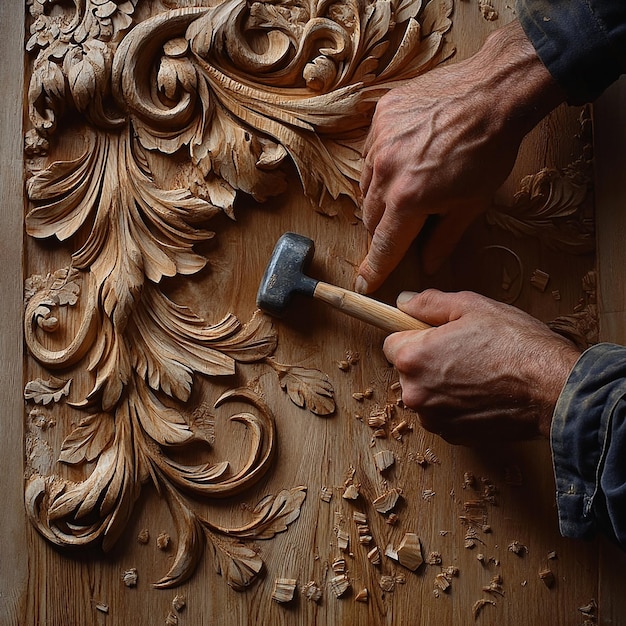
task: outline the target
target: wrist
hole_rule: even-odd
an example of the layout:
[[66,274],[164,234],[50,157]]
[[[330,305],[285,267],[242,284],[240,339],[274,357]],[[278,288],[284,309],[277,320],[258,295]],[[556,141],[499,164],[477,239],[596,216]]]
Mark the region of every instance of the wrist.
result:
[[480,77],[485,87],[482,92],[490,98],[492,109],[500,124],[516,130],[521,138],[526,134],[549,113],[566,99],[565,93],[551,75],[538,56],[532,44],[517,19],[509,24],[491,33],[479,51],[469,59],[472,66],[470,70]]

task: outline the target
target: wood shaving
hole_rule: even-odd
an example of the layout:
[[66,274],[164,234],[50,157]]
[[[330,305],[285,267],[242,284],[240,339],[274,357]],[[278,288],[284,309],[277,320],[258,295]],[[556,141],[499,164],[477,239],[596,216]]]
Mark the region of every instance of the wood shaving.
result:
[[165,622],[165,626],[178,626],[179,622],[179,619],[177,614],[172,611],[169,611],[167,616],[166,617]]
[[475,621],[477,620],[481,612],[485,606],[489,605],[496,606],[496,602],[492,600],[483,598],[476,601],[472,608],[472,613]]
[[145,545],[149,542],[150,536],[149,530],[145,528],[138,533],[137,538],[138,543]]
[[162,532],[157,536],[156,543],[157,547],[161,550],[167,550],[169,546],[171,538],[168,533]]
[[367,603],[369,599],[369,593],[367,588],[364,588],[358,592],[355,597],[355,601],[360,602]]
[[175,611],[179,613],[185,608],[186,604],[186,597],[181,594],[176,594],[172,601],[172,607]]
[[426,501],[430,501],[436,494],[436,492],[431,489],[426,489],[422,491],[422,498]]
[[505,595],[504,590],[502,586],[503,580],[500,574],[496,574],[491,580],[489,584],[485,586],[483,586],[482,590],[491,593],[503,596]]
[[441,462],[440,460],[434,452],[429,448],[427,448],[424,454],[425,460],[429,462],[427,463],[434,464],[440,464]]
[[543,568],[539,573],[539,577],[549,589],[555,585],[556,579],[553,572],[550,568]]
[[428,556],[426,560],[427,564],[432,565],[441,565],[442,561],[442,554],[436,551],[431,551]]
[[105,603],[101,602],[97,602],[95,605],[96,610],[97,610],[102,613],[107,614],[109,613],[109,605]]
[[508,546],[508,550],[513,553],[519,556],[523,556],[524,554],[528,552],[528,548],[517,540],[513,540]]

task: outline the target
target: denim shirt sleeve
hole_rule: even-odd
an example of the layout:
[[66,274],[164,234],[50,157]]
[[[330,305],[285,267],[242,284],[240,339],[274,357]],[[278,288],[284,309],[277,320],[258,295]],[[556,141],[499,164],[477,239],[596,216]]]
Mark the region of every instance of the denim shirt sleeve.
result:
[[554,78],[566,92],[569,104],[582,104],[593,100],[622,74],[626,72],[626,3],[622,0],[517,0],[516,10],[521,24],[541,60]]
[[600,531],[626,548],[626,347],[604,343],[592,347],[583,353],[572,371],[556,405],[551,431],[551,440],[556,486],[560,531],[563,536],[574,538],[590,538]]

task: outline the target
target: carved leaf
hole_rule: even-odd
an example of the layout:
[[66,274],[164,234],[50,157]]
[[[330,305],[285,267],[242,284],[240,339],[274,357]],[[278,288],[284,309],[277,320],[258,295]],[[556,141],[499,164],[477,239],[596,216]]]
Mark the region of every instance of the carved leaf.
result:
[[241,328],[236,316],[228,316],[218,324],[209,326],[189,309],[175,304],[157,290],[147,287],[144,291],[142,302],[136,311],[132,322],[134,339],[133,365],[139,374],[146,379],[153,389],[159,389],[182,400],[187,400],[191,391],[193,371],[210,376],[231,375],[235,370],[234,359],[212,346],[234,335]]
[[256,362],[272,355],[276,348],[278,340],[277,333],[270,318],[257,309],[251,319],[242,330],[226,340],[215,342],[213,348],[230,356],[239,362],[246,363]]
[[64,107],[65,89],[65,78],[61,69],[58,64],[45,57],[40,57],[31,76],[28,95],[29,107],[29,116],[35,127],[44,134],[55,129],[58,115],[60,115]]
[[162,589],[175,587],[188,579],[194,572],[203,552],[205,544],[205,537],[203,529],[197,517],[171,487],[167,485],[165,492],[167,500],[177,531],[177,550],[172,564],[167,574],[157,582],[153,583],[153,587]]
[[283,490],[276,496],[268,495],[259,502],[252,512],[254,519],[244,527],[235,529],[218,528],[219,531],[229,536],[241,539],[271,539],[278,533],[286,531],[289,525],[299,517],[302,504],[306,497],[306,487],[297,487],[289,490]]
[[137,397],[132,396],[128,403],[132,403],[132,408],[146,434],[161,445],[166,446],[183,444],[193,438],[193,432],[180,412],[162,404],[154,394],[146,389],[143,385],[139,385]]
[[66,437],[62,445],[59,461],[70,464],[75,464],[95,460],[112,441],[114,434],[114,423],[110,416],[105,414],[94,414],[80,420],[79,426]]
[[72,379],[65,380],[54,377],[50,377],[49,379],[45,380],[38,378],[25,384],[24,396],[26,400],[31,400],[38,404],[48,405],[52,402],[58,402],[64,397],[69,395]]
[[[65,482],[62,489],[57,489],[48,506],[46,525],[54,526],[55,541],[60,544],[73,545],[87,545],[101,538],[103,549],[108,550],[113,546],[126,526],[139,492],[140,484],[135,475],[135,461],[132,449],[132,440],[128,432],[130,417],[127,403],[123,403],[118,409],[116,416],[115,438],[112,444],[100,455],[92,472],[87,479],[79,483]],[[42,522],[38,519],[34,521],[40,526]],[[46,490],[50,489],[51,485],[47,484]]]
[[312,412],[320,416],[331,415],[335,410],[334,389],[327,376],[319,370],[281,364],[270,358],[266,360],[276,372],[282,389],[286,391],[291,401],[301,408],[307,408]]
[[256,581],[263,567],[263,561],[255,551],[238,541],[226,540],[212,533],[209,533],[214,560],[217,573],[224,576],[228,584],[236,591],[243,591]]

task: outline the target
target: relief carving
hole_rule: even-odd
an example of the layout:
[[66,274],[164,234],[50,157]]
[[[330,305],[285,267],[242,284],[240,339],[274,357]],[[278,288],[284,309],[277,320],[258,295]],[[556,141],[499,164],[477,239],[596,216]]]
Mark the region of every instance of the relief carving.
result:
[[497,205],[487,213],[487,222],[519,236],[529,236],[538,238],[550,248],[573,254],[584,254],[595,250],[595,231],[593,211],[593,174],[591,126],[591,117],[588,109],[583,109],[580,118],[580,133],[576,136],[583,144],[580,156],[562,169],[547,167],[534,174],[526,176],[521,180],[519,189],[515,195],[511,206]]
[[[72,251],[70,267],[31,277],[26,284],[24,332],[29,353],[50,375],[26,384],[25,399],[45,405],[66,402],[72,395],[66,374],[73,370],[91,381],[91,391],[67,405],[84,415],[76,427],[57,421],[65,435],[58,461],[83,473],[81,480],[72,480],[50,463],[40,463],[27,452],[26,510],[43,537],[60,546],[100,545],[108,551],[122,535],[144,484],[152,483],[168,505],[178,531],[177,551],[169,571],[154,585],[172,588],[190,577],[208,545],[218,570],[234,589],[244,589],[258,577],[264,562],[248,542],[275,537],[297,519],[307,491],[300,485],[261,499],[243,527],[219,527],[197,510],[190,498],[208,501],[241,493],[259,480],[274,463],[277,435],[273,412],[252,384],[222,393],[213,406],[242,402],[250,409],[231,416],[252,434],[251,448],[242,467],[231,470],[229,461],[210,461],[192,466],[175,461],[169,451],[202,440],[210,450],[213,436],[210,414],[191,418],[190,398],[196,378],[220,379],[251,363],[269,366],[292,401],[321,416],[335,412],[332,386],[323,373],[273,360],[279,337],[270,320],[258,312],[244,325],[232,312],[213,324],[167,296],[161,288],[162,278],[197,274],[207,263],[193,248],[215,236],[205,225],[221,211],[232,216],[234,198],[241,192],[261,201],[286,189],[286,167],[295,165],[305,194],[318,211],[333,214],[333,201],[343,194],[357,202],[361,147],[376,99],[395,83],[431,68],[452,53],[443,36],[450,27],[451,0],[412,1],[228,2],[215,7],[176,8],[155,14],[148,0],[76,0],[72,5],[51,0],[28,0],[31,36],[26,47],[33,58],[28,97],[30,128],[26,135],[28,213],[25,224],[30,237],[67,242]],[[70,158],[54,159],[61,128],[66,124],[84,138],[82,148]],[[176,154],[177,186],[163,186],[154,171],[155,160]],[[40,436],[31,433],[31,446],[42,448]]]

